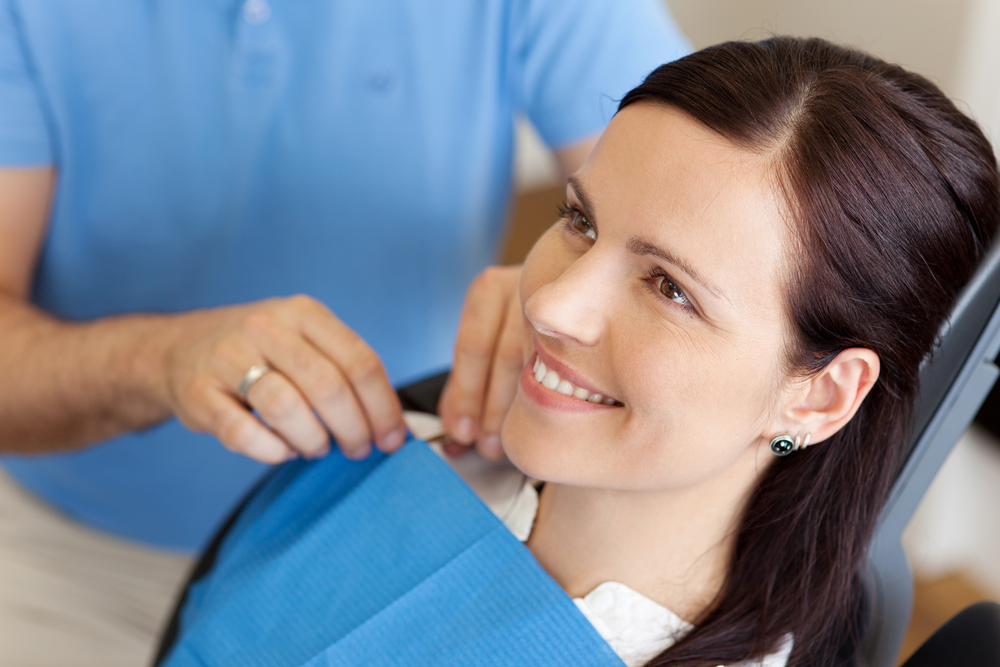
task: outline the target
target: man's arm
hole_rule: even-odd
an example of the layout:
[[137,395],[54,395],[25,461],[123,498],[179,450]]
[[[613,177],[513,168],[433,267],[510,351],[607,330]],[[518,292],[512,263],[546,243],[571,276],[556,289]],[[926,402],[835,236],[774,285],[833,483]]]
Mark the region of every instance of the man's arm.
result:
[[[136,342],[149,337],[149,322],[135,321],[114,326],[65,324],[58,321],[27,303],[32,278],[45,235],[56,175],[53,168],[0,170],[0,376],[6,380],[0,384],[0,451],[25,453],[70,449],[128,430],[144,427],[166,418],[170,414],[134,390],[127,376],[141,371],[143,358],[129,351],[142,349]],[[97,377],[118,377],[118,382],[100,382]]]
[[[462,445],[475,444],[484,458],[497,459],[503,455],[499,436],[501,425],[514,398],[522,366],[522,315],[518,292],[520,265],[509,267],[489,267],[477,276],[467,292],[457,336],[454,366],[442,395],[439,410],[444,428],[453,441]],[[598,141],[598,136],[592,136],[555,151],[562,178],[566,178],[580,168]],[[457,454],[461,451],[449,446],[448,453]]]
[[[77,323],[60,321],[27,302],[44,237],[56,176],[52,168],[37,169],[0,169],[0,378],[0,452],[38,453],[78,448],[121,433],[153,425],[175,414],[192,430],[214,433],[227,447],[265,462],[278,462],[296,454],[314,456],[326,453],[331,432],[345,451],[358,457],[367,453],[372,439],[387,452],[402,444],[405,434],[399,403],[375,352],[320,303],[303,296],[172,315],[130,315]],[[274,367],[249,390],[246,400],[270,427],[257,420],[235,393],[246,371],[255,364]]]

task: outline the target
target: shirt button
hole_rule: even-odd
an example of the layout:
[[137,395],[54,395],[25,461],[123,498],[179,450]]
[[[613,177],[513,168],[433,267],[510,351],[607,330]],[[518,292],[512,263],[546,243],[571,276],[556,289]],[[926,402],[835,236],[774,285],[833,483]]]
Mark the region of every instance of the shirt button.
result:
[[268,21],[271,16],[271,5],[265,0],[246,0],[243,5],[242,10],[242,14],[245,21],[251,25],[260,25]]

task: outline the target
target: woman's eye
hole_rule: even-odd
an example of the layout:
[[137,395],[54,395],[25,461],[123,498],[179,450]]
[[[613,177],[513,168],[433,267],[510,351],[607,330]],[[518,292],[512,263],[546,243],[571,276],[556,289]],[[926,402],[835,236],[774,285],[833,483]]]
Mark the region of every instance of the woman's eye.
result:
[[571,223],[572,227],[578,232],[585,235],[590,238],[596,240],[596,232],[585,216],[580,213],[574,213]]
[[690,307],[690,303],[684,292],[671,281],[669,277],[665,276],[661,276],[659,287],[660,292],[669,299],[685,307]]

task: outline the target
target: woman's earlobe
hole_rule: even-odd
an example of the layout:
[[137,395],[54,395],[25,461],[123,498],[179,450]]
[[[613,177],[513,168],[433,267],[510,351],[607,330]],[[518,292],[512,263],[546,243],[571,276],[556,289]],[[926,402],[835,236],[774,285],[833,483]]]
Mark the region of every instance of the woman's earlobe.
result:
[[801,430],[812,434],[811,442],[816,443],[825,440],[834,434],[850,421],[877,380],[880,370],[880,361],[878,355],[868,348],[850,348],[843,351],[818,374],[809,381],[808,390],[801,402],[790,410],[789,416]]

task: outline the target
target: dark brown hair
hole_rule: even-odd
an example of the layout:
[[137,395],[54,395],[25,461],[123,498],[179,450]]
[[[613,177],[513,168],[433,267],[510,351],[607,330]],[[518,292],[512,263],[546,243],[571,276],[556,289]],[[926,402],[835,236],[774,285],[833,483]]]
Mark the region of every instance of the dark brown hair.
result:
[[818,373],[842,350],[856,346],[873,350],[881,360],[881,376],[854,418],[830,440],[777,461],[762,478],[742,518],[725,584],[690,634],[647,664],[658,666],[731,664],[773,652],[788,632],[795,638],[789,665],[832,665],[849,655],[861,634],[862,576],[868,542],[900,462],[922,360],[931,352],[937,332],[995,232],[998,216],[998,177],[992,149],[975,123],[964,115],[928,80],[870,56],[820,40],[778,37],[759,42],[733,42],[711,47],[659,68],[621,101],[620,109],[639,101],[667,105],[691,116],[739,147],[774,158],[776,182],[785,195],[799,249],[786,299],[795,342],[789,352],[790,373]]

